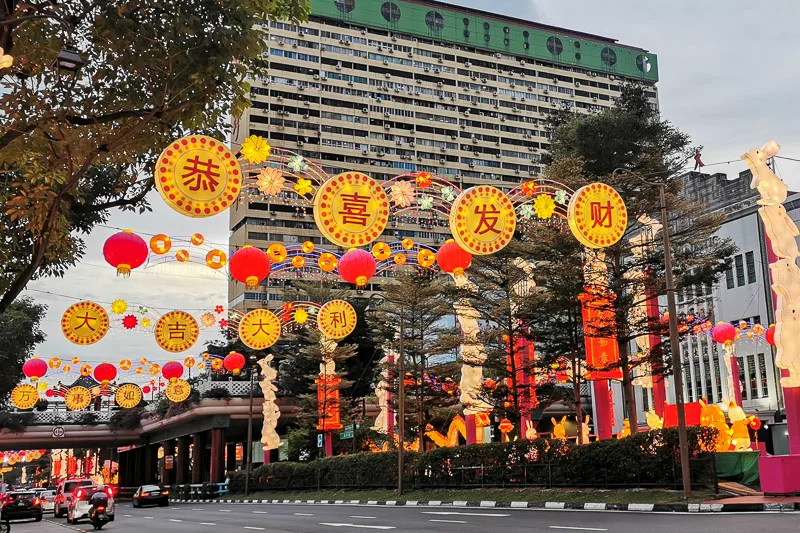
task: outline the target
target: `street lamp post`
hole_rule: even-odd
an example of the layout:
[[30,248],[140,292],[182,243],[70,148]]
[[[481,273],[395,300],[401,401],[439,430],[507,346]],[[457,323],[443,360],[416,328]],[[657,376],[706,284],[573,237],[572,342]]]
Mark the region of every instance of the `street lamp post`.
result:
[[404,382],[405,376],[404,332],[404,314],[402,309],[400,313],[399,330],[399,338],[398,377],[399,381],[398,386],[398,427],[399,431],[398,452],[398,494],[402,497],[404,490],[404,447],[405,425],[405,386]]
[[251,366],[250,372],[249,403],[249,411],[247,431],[246,466],[245,488],[244,490],[245,496],[248,496],[249,490],[250,479],[252,468],[252,447],[253,419],[255,372],[255,366]]

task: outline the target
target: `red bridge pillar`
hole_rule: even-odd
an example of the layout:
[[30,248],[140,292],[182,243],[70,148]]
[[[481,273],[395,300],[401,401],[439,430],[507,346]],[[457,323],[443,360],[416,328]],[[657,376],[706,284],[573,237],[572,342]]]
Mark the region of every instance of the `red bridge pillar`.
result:
[[189,480],[189,442],[187,436],[182,436],[177,438],[175,467],[175,484],[186,484]]
[[225,441],[226,437],[224,428],[216,428],[211,430],[210,468],[210,483],[222,483],[225,479]]

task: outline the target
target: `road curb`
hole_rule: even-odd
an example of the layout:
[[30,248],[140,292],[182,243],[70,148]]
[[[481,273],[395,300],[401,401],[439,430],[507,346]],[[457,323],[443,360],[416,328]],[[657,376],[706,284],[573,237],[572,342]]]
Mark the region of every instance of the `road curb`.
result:
[[282,499],[246,500],[216,499],[214,500],[174,500],[173,503],[199,504],[232,504],[245,505],[284,504],[390,506],[447,507],[458,508],[499,508],[522,509],[563,510],[647,512],[665,513],[669,512],[692,513],[770,512],[791,512],[800,511],[800,503],[792,503],[734,504],[717,503],[709,504],[649,504],[637,503],[625,504],[603,503],[545,502],[454,501],[450,502],[435,501],[327,500],[292,500]]

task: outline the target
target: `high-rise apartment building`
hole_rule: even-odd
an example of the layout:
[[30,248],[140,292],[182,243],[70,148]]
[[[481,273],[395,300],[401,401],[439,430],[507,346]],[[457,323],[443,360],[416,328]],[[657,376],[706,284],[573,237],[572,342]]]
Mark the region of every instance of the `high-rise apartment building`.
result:
[[[276,21],[263,24],[266,39],[270,41],[269,77],[252,81],[252,106],[235,125],[234,142],[239,144],[247,135],[262,135],[274,146],[291,150],[315,161],[332,177],[350,169],[384,181],[401,174],[424,171],[444,178],[463,188],[486,183],[507,190],[542,173],[541,156],[550,147],[546,125],[550,113],[563,107],[589,114],[612,105],[624,81],[636,81],[651,87],[649,95],[657,106],[657,58],[653,53],[607,38],[430,0],[311,0],[312,18],[301,26]],[[247,244],[265,248],[271,243],[323,242],[311,213],[274,198],[239,203],[230,210],[231,251]],[[427,243],[443,242],[450,235],[446,220],[441,218],[394,217],[382,240],[392,241],[408,237]],[[242,284],[230,283],[229,306],[244,310],[279,304],[284,284],[296,278],[294,274],[283,279],[279,274],[254,291],[245,291]]]

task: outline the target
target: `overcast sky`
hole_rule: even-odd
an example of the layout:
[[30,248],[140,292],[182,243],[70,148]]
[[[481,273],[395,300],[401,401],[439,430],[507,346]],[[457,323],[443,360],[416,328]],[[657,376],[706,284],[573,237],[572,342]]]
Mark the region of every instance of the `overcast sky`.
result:
[[[796,97],[800,76],[796,54],[800,48],[796,28],[800,7],[788,0],[767,3],[736,0],[691,1],[573,0],[566,2],[519,0],[450,0],[454,3],[614,38],[618,41],[650,50],[658,55],[660,71],[659,91],[662,114],[691,135],[695,144],[704,145],[703,160],[708,163],[737,159],[741,153],[774,138],[784,147],[781,155],[800,158],[800,118]],[[99,227],[87,240],[88,251],[84,262],[61,279],[46,279],[30,284],[30,288],[106,303],[118,298],[156,308],[194,309],[195,315],[227,302],[227,281],[203,268],[177,264],[143,272],[137,271],[128,279],[118,278],[102,257],[102,244],[114,231]],[[37,351],[43,357],[81,358],[94,361],[144,357],[165,360],[170,356],[159,349],[149,333],[112,330],[100,343],[87,347],[72,346],[60,333],[59,320],[64,310],[77,300],[35,292],[27,293],[50,307],[43,324],[49,339]],[[228,214],[206,219],[188,219],[163,206],[156,193],[149,196],[156,212],[144,215],[114,214],[109,225],[130,228],[141,233],[165,233],[174,237],[201,231],[209,241],[227,243]],[[790,183],[800,181],[800,164],[779,161],[780,174]],[[706,170],[727,172],[733,175],[746,168],[743,162],[710,167]],[[216,336],[207,329],[197,346],[200,351],[202,342]]]

